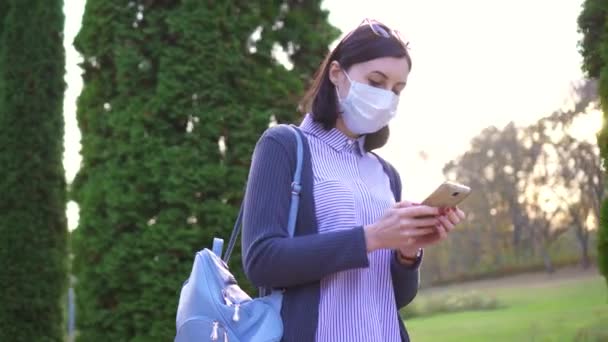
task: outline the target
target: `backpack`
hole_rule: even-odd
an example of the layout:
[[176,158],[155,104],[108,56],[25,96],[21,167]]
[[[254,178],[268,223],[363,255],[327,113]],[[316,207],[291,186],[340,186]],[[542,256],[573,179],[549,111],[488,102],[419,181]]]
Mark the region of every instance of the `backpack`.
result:
[[[222,259],[223,239],[214,238],[212,250],[206,248],[196,253],[190,276],[182,287],[177,308],[175,342],[194,342],[202,341],[243,342],[247,341],[266,342],[281,341],[283,333],[283,325],[281,315],[281,307],[283,294],[281,290],[273,290],[269,295],[253,299],[239,287],[228,266],[229,259],[241,229],[243,210],[242,204],[225,253]],[[292,184],[290,209],[288,223],[288,235],[294,237],[301,187],[301,175],[303,160],[303,139],[297,126],[289,125],[297,140],[297,162]]]

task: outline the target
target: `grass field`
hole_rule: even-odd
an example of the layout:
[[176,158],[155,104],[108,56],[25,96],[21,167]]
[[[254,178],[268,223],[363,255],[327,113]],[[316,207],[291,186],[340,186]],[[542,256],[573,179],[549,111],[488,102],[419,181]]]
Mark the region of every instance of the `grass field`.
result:
[[[508,341],[574,341],[579,330],[593,324],[596,330],[607,330],[604,336],[608,339],[608,292],[604,280],[593,271],[559,271],[556,275],[548,276],[540,274],[517,277],[494,281],[485,281],[421,291],[415,301],[423,301],[442,293],[474,289],[489,296],[495,296],[505,307],[491,311],[474,311],[436,315],[405,320],[413,342],[438,341],[489,341],[493,342]],[[584,341],[597,341],[597,339],[581,340]]]

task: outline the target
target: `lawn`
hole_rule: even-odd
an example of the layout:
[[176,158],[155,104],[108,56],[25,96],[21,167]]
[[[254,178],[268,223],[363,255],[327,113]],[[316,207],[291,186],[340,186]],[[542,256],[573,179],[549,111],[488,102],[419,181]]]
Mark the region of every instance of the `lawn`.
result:
[[[575,336],[580,329],[591,324],[604,328],[608,331],[608,293],[605,282],[598,276],[586,276],[581,278],[548,280],[531,284],[527,282],[520,283],[510,281],[506,287],[497,286],[475,289],[478,291],[497,298],[505,307],[490,311],[474,311],[445,314],[409,319],[405,321],[413,342],[438,341],[489,341],[493,342],[508,341],[575,341]],[[432,291],[422,291],[416,301],[423,301],[436,294]],[[445,291],[457,291],[462,290],[456,287]]]

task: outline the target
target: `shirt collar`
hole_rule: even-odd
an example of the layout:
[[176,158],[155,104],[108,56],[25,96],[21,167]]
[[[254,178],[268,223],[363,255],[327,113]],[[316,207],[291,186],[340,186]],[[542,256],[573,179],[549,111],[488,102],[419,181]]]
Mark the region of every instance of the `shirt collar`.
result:
[[[365,140],[365,134],[356,139],[350,138],[342,132],[336,128],[332,128],[331,130],[326,130],[321,123],[315,122],[311,114],[306,114],[306,115],[300,126],[303,131],[314,136],[334,149],[339,152],[346,150],[358,151],[359,155],[364,155],[366,153],[364,148]],[[353,145],[357,145],[354,148]]]

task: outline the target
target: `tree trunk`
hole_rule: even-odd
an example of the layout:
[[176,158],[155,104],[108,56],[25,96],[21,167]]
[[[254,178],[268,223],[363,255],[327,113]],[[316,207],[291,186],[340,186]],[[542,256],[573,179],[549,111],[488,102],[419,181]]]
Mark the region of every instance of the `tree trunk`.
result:
[[583,225],[581,225],[579,221],[575,225],[575,232],[576,236],[581,248],[581,264],[584,269],[589,268],[590,264],[589,250],[588,245],[588,236],[589,236],[588,232]]
[[542,252],[543,261],[546,272],[550,274],[555,272],[555,269],[553,263],[549,254],[549,250],[547,245],[543,245]]
[[588,269],[589,268],[591,263],[588,251],[588,243],[586,239],[585,242],[585,243],[581,245],[582,249],[582,266],[584,269]]
[[540,251],[543,261],[546,272],[550,274],[554,273],[555,269],[549,253],[549,248],[552,240],[551,239],[549,228],[549,220],[543,224],[543,227],[533,227],[539,230],[537,235],[541,240],[539,241]]

